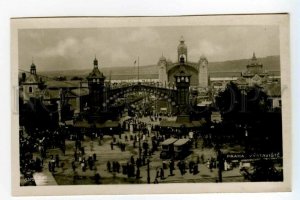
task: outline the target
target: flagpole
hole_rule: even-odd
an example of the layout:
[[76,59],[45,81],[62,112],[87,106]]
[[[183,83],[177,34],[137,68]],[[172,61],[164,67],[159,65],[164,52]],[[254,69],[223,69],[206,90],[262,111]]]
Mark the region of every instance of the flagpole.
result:
[[138,83],[139,81],[139,55],[138,57]]

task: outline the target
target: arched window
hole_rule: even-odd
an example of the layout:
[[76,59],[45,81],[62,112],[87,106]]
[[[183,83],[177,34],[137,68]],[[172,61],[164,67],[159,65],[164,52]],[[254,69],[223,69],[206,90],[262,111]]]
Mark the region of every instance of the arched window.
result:
[[32,87],[29,87],[29,93],[32,93]]

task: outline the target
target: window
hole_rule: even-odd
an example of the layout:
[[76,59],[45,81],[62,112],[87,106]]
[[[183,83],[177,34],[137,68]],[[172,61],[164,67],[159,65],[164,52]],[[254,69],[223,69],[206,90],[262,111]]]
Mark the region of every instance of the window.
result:
[[32,87],[29,87],[29,93],[32,93]]

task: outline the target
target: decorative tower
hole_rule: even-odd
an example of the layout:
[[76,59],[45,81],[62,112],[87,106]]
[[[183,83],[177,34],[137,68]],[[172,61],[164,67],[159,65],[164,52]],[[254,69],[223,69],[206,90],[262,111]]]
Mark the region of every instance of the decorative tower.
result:
[[168,83],[167,68],[167,62],[166,58],[162,55],[159,60],[158,65],[159,81],[162,85],[162,86],[166,86]]
[[198,68],[198,73],[199,81],[198,86],[202,88],[207,88],[208,86],[208,61],[207,59],[203,54],[200,58]]
[[92,71],[88,76],[87,78],[88,82],[89,94],[89,106],[92,112],[95,112],[102,111],[105,106],[104,103],[105,103],[104,99],[105,89],[104,85],[105,77],[99,70],[98,67],[98,61],[95,56],[95,58],[93,63],[94,65],[94,67]]
[[189,105],[189,91],[191,76],[186,70],[185,67],[185,62],[184,57],[181,57],[180,60],[180,65],[178,73],[174,75],[175,81],[176,79],[177,97],[177,102],[179,109],[179,115],[177,119],[177,121],[189,121],[188,109]]
[[36,71],[36,67],[33,61],[30,68],[30,73],[28,77],[26,79],[24,83],[22,84],[23,88],[23,96],[24,102],[27,102],[31,99],[29,98],[38,98],[40,97],[40,93],[42,84],[42,80],[38,78]]
[[183,57],[186,63],[188,61],[187,52],[187,45],[186,47],[185,42],[183,36],[181,36],[180,41],[180,42],[177,49],[178,57],[178,61],[180,64],[180,58]]

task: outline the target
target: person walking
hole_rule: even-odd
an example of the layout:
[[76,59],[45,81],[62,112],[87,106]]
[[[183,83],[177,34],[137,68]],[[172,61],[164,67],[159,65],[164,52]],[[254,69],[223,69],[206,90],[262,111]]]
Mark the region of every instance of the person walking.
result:
[[173,174],[174,166],[174,162],[175,161],[171,160],[169,166],[170,172],[170,176],[171,176],[175,175]]
[[59,160],[60,162],[59,157],[57,154],[55,157],[55,163],[56,167],[59,167]]
[[160,179],[163,180],[164,178],[164,169],[162,168],[160,168]]
[[72,164],[72,168],[74,172],[76,169],[75,161],[73,159],[71,166]]
[[136,179],[139,179],[140,177],[140,170],[141,169],[137,168],[136,175]]
[[107,168],[108,172],[111,172],[111,164],[109,160],[107,163]]

